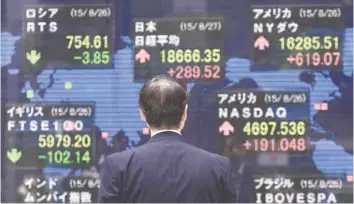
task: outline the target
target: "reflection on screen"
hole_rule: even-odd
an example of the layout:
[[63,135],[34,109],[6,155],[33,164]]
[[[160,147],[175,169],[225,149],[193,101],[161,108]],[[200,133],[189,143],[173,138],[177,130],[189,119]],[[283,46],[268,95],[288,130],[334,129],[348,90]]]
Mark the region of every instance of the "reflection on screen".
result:
[[186,82],[190,94],[188,119],[183,134],[189,143],[208,151],[226,156],[231,160],[233,172],[238,178],[239,203],[353,203],[353,54],[352,1],[318,2],[314,0],[308,1],[265,1],[152,0],[147,7],[142,0],[102,1],[52,1],[46,0],[17,2],[5,0],[2,4],[1,58],[2,112],[2,161],[2,202],[35,203],[86,203],[97,202],[100,166],[106,155],[143,145],[150,139],[149,129],[140,119],[136,94],[145,81],[159,74],[166,74]]

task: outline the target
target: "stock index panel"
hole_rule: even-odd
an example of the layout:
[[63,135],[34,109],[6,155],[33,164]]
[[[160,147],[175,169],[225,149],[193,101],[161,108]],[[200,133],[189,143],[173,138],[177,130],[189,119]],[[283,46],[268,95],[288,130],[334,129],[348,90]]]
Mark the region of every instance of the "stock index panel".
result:
[[217,98],[217,114],[219,127],[218,130],[221,136],[232,138],[237,142],[235,148],[246,157],[256,157],[258,161],[259,170],[251,170],[255,172],[248,182],[252,183],[253,191],[252,198],[255,203],[319,203],[323,202],[328,203],[338,202],[339,198],[331,190],[351,192],[353,187],[348,184],[348,177],[338,177],[332,176],[324,178],[317,175],[309,175],[299,171],[285,173],[280,173],[282,168],[289,165],[294,160],[308,154],[315,148],[308,141],[307,136],[311,130],[309,90],[284,90],[280,89],[276,90],[238,89],[231,89],[221,91],[216,94]]
[[259,70],[266,70],[273,67],[280,69],[311,69],[315,70],[324,69],[338,70],[342,69],[343,64],[342,57],[343,57],[341,45],[343,36],[341,32],[344,26],[342,5],[285,5],[281,6],[277,5],[256,5],[252,7],[253,17],[253,51],[254,63],[253,68]]
[[1,50],[2,119],[1,146],[2,178],[1,201],[15,203],[97,203],[101,165],[107,155],[144,145],[150,138],[149,128],[141,121],[137,94],[144,82],[159,74],[166,74],[186,82],[189,94],[188,107],[188,118],[182,133],[188,143],[211,152],[228,157],[234,174],[238,179],[239,203],[353,203],[353,20],[352,1],[343,1],[337,5],[311,0],[264,1],[234,0],[225,1],[205,0],[149,0],[149,4],[143,0],[124,0],[104,2],[72,0],[68,1],[53,0],[23,1],[4,0],[2,15]]
[[95,68],[99,67],[106,68],[111,68],[112,64],[112,54],[114,42],[114,32],[113,28],[114,18],[114,14],[112,8],[108,5],[53,5],[26,5],[24,9],[22,25],[22,36],[25,40],[23,45],[24,55],[24,66],[29,73],[33,69],[38,69],[43,64],[55,64],[57,68],[79,67],[84,64],[86,68]]
[[[15,174],[22,170],[26,170],[25,176],[21,185],[25,190],[22,202],[30,203],[39,202],[47,202],[58,201],[63,203],[67,202],[68,191],[59,186],[60,178],[58,180],[58,175],[51,176],[38,172],[38,169],[45,168],[54,169],[87,168],[92,166],[95,159],[96,151],[95,147],[96,141],[95,133],[93,127],[94,119],[94,103],[10,103],[6,105],[6,129],[4,132],[4,141],[7,149],[6,156],[8,160],[5,164],[8,168],[3,170],[8,175]],[[97,179],[91,179],[90,187],[81,187],[76,189],[77,177],[71,176],[68,188],[74,191],[88,196],[89,192],[85,191],[90,188],[98,188]],[[3,178],[11,183],[15,181],[12,177]],[[90,180],[86,179],[78,185],[83,185]]]
[[217,94],[219,106],[218,111],[218,118],[220,118],[220,124],[219,131],[222,135],[227,136],[231,134],[240,135],[245,135],[246,137],[242,143],[246,151],[263,152],[279,152],[306,151],[305,137],[309,124],[309,100],[307,91],[269,91],[249,90],[245,91],[239,90]]
[[167,74],[178,79],[189,81],[220,81],[224,79],[224,45],[223,41],[224,35],[224,25],[222,17],[198,17],[184,18],[177,17],[173,18],[151,19],[138,19],[134,20],[135,57],[134,70],[134,79],[137,81],[142,81],[160,74]]
[[[80,167],[86,167],[92,165],[92,156],[95,155],[93,145],[95,141],[93,130],[94,104],[90,103],[78,103],[74,104],[68,103],[64,103],[50,104],[46,103],[42,104],[38,103],[23,103],[21,104],[7,104],[6,110],[7,118],[6,116],[7,128],[5,134],[6,143],[8,144],[9,151],[7,154],[10,163],[15,163],[19,166],[30,167],[34,168],[39,165],[49,165],[53,167],[71,167],[73,164]],[[26,135],[26,140],[19,140],[24,135]],[[23,148],[16,148],[17,145]],[[11,138],[11,140],[6,139]]]

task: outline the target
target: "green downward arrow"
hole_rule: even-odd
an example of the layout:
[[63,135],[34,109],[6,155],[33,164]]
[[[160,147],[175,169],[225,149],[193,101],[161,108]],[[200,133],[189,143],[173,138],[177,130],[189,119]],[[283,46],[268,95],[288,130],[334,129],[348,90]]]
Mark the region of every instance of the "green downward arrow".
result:
[[41,53],[36,51],[37,50],[31,50],[31,51],[26,53],[26,57],[29,62],[33,65],[37,63],[37,62],[41,57]]
[[7,156],[9,160],[13,163],[15,163],[21,158],[22,154],[23,153],[19,151],[15,148],[14,148],[9,151],[7,151]]

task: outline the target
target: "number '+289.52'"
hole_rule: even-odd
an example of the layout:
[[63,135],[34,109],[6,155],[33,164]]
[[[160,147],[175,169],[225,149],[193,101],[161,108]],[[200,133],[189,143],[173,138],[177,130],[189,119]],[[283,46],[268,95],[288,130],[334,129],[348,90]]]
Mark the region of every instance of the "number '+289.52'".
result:
[[220,79],[221,77],[221,73],[220,66],[218,65],[212,65],[196,66],[192,66],[186,65],[188,66],[178,66],[175,68],[171,68],[167,71],[169,75],[178,79]]

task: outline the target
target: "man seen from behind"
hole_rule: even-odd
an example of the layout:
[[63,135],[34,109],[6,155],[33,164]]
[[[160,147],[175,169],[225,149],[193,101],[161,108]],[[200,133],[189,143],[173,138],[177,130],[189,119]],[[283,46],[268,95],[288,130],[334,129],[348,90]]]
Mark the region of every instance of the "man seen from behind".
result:
[[105,160],[101,174],[101,181],[99,197],[99,202],[106,203],[118,202],[141,203],[154,203],[158,202],[171,203],[183,202],[196,203],[201,202],[205,203],[216,202],[236,202],[236,182],[233,178],[228,159],[219,155],[211,153],[188,144],[181,133],[187,118],[187,111],[188,107],[187,103],[188,93],[184,86],[176,79],[166,76],[157,76],[146,83],[142,88],[139,94],[139,103],[141,118],[148,124],[151,134],[151,139],[144,145],[128,150],[110,155]]

